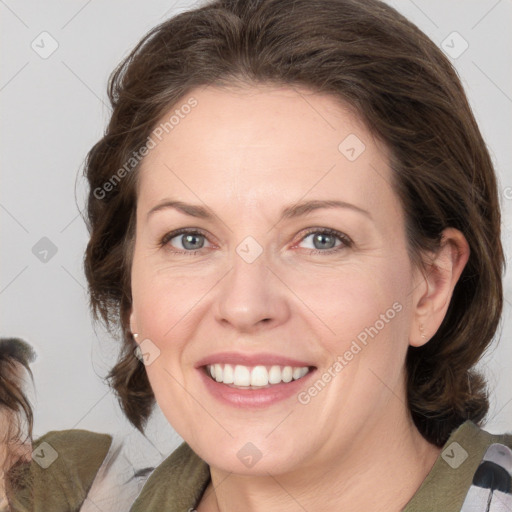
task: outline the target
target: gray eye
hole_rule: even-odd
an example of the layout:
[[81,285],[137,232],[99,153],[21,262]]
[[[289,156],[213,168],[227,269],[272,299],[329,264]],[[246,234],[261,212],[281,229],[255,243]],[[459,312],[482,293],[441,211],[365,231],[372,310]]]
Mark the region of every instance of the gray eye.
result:
[[303,242],[309,239],[312,241],[312,246],[306,247],[312,249],[331,249],[335,247],[342,242],[336,243],[339,238],[337,235],[326,233],[320,231],[318,232],[311,233],[304,238]]
[[[203,248],[205,244],[205,238],[203,234],[197,233],[183,233],[170,239],[169,242],[175,247],[179,249],[190,250],[198,250]],[[178,241],[176,246],[176,242],[172,242],[176,239]]]

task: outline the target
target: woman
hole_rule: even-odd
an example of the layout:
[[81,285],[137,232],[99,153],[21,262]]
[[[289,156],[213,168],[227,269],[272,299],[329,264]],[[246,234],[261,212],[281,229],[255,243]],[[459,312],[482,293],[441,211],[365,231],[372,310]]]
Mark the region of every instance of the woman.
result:
[[[185,443],[152,472],[130,511],[334,510],[508,510],[512,435],[494,436],[480,429],[488,409],[486,383],[473,368],[492,339],[501,316],[503,256],[496,179],[490,158],[454,68],[433,42],[392,8],[376,0],[261,1],[217,0],[168,20],[147,35],[112,75],[108,93],[114,110],[105,134],[88,155],[85,172],[90,186],[87,215],[90,238],[84,262],[94,311],[112,330],[121,327],[123,351],[109,377],[127,417],[141,431],[156,401]],[[58,478],[35,468],[39,500],[54,510],[70,510],[69,492],[56,493],[52,483]],[[84,506],[109,446],[107,440],[80,481],[81,494],[72,507]],[[80,435],[60,444],[59,454],[81,445]]]
[[23,340],[16,338],[0,338],[0,476],[0,511],[9,510],[9,495],[16,491],[21,472],[27,467],[26,463],[30,461],[33,418],[32,407],[27,395],[26,384],[26,377],[32,378],[32,373],[29,365],[35,358],[35,354],[31,346]]

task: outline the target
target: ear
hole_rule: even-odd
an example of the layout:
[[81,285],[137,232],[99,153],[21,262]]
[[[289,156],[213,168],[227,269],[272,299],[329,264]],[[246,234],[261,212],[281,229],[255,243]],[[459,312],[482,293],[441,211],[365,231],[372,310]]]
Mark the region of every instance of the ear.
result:
[[430,254],[430,258],[425,265],[425,269],[415,268],[414,288],[412,292],[413,298],[413,318],[409,335],[409,341],[411,346],[419,347],[427,343],[439,328],[446,314],[456,284],[469,258],[470,250],[466,239],[460,231],[454,228],[448,228],[443,231],[440,248],[436,253]]

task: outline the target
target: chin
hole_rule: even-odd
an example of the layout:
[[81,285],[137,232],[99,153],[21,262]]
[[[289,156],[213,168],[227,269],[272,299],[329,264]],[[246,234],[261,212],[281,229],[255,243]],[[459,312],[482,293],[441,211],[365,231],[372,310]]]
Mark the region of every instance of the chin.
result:
[[224,444],[216,443],[216,447],[213,452],[211,441],[205,441],[205,445],[201,446],[197,451],[191,446],[197,454],[211,466],[222,471],[241,475],[264,476],[280,474],[292,471],[300,465],[299,455],[290,443],[284,451],[282,442],[278,446],[274,446],[266,440],[262,439],[261,442],[237,441],[232,440]]

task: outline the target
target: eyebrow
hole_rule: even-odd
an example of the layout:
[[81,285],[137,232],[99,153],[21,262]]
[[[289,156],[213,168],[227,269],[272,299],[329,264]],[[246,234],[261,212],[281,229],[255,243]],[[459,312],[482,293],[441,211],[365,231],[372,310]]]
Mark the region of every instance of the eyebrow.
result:
[[[338,200],[311,200],[292,205],[287,207],[283,210],[279,221],[295,218],[306,215],[319,209],[343,208],[352,210],[361,214],[372,220],[371,214],[367,211],[353,204]],[[200,205],[196,205],[174,200],[165,200],[152,208],[147,215],[147,219],[156,212],[170,208],[175,209],[187,215],[207,220],[213,220],[216,216],[208,209]]]

